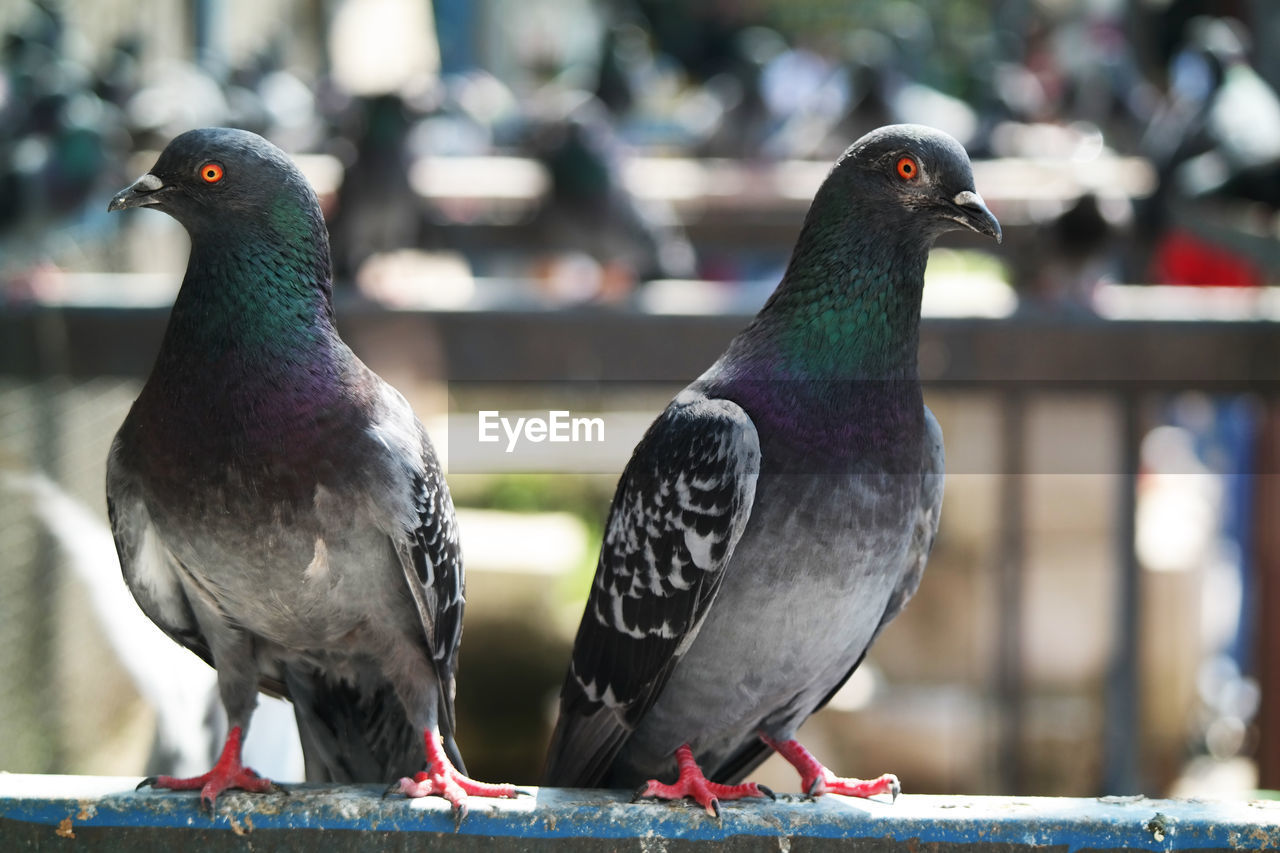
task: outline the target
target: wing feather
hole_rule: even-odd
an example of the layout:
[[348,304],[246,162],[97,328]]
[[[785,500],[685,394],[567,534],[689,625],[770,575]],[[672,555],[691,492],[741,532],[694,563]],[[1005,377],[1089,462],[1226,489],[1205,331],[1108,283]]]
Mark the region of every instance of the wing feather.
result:
[[108,456],[107,475],[107,505],[110,525],[125,582],[142,611],[173,640],[194,653],[212,667],[214,663],[209,644],[200,630],[180,578],[187,571],[160,539],[134,479],[119,458],[120,439],[117,435]]
[[632,729],[657,698],[675,665],[695,638],[722,581],[725,569],[750,516],[760,464],[759,438],[749,416],[733,402],[686,390],[659,416],[638,445],[621,478],[613,500],[597,570],[576,639],[571,665],[561,693],[561,712],[549,755],[546,776],[549,785],[592,786],[601,780]]
[[390,386],[380,382],[381,400],[370,431],[386,451],[385,467],[395,472],[389,484],[391,493],[382,495],[384,521],[400,563],[408,589],[415,604],[439,686],[440,727],[447,743],[451,743],[454,729],[453,691],[464,604],[464,581],[455,510],[439,462],[424,428],[414,415],[407,401]]

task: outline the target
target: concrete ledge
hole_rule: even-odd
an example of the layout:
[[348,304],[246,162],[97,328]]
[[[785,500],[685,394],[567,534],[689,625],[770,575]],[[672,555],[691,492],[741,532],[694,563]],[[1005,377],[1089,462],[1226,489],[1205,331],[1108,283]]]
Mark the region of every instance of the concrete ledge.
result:
[[906,795],[893,804],[828,796],[815,801],[783,796],[779,801],[726,804],[721,822],[688,805],[630,804],[623,792],[539,789],[514,801],[475,801],[457,833],[447,804],[435,798],[412,802],[399,798],[380,799],[381,786],[293,786],[289,796],[230,793],[221,798],[213,817],[199,811],[194,793],[133,792],[137,778],[0,774],[0,850],[225,851],[387,851],[444,849],[464,851],[743,851],[1015,851],[1050,848],[1071,853],[1084,850],[1239,850],[1280,848],[1280,801],[1219,802],[1133,798],[1081,799],[965,797]]

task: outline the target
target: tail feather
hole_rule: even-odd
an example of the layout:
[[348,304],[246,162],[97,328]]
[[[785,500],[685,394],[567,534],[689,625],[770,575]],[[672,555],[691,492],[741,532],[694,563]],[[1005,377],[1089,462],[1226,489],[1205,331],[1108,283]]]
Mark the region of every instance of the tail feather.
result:
[[[386,782],[414,774],[424,767],[423,734],[410,723],[391,684],[382,680],[375,684],[334,682],[313,671],[301,671],[291,668],[286,673],[286,682],[294,708],[302,743],[308,781],[341,783]],[[462,763],[451,732],[442,732],[446,751],[461,771]]]
[[562,710],[551,740],[543,772],[543,784],[558,787],[596,787],[608,782],[614,760],[631,733],[609,709],[599,708],[595,712],[583,715]]

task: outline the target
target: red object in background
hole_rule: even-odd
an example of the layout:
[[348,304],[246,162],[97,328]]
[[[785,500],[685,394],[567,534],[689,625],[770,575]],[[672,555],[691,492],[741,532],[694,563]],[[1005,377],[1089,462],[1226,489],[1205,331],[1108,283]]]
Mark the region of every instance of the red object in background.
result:
[[1206,242],[1187,231],[1174,229],[1168,232],[1157,247],[1151,262],[1151,283],[1196,286],[1260,287],[1263,283],[1262,271],[1245,259],[1239,257],[1223,247]]

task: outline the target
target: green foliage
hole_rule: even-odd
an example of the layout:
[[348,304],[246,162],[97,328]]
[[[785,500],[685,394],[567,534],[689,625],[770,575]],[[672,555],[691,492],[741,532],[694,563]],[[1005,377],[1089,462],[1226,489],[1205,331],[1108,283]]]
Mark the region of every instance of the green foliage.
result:
[[484,475],[477,474],[450,476],[449,481],[456,504],[477,508],[521,512],[567,512],[578,516],[589,524],[600,526],[607,511],[617,478],[615,474],[517,473]]
[[617,480],[615,474],[518,473],[485,475],[454,475],[448,478],[455,505],[476,508],[528,513],[543,512],[568,512],[582,519],[588,530],[589,545],[582,557],[561,579],[558,590],[566,602],[583,602],[595,569],[605,521]]

